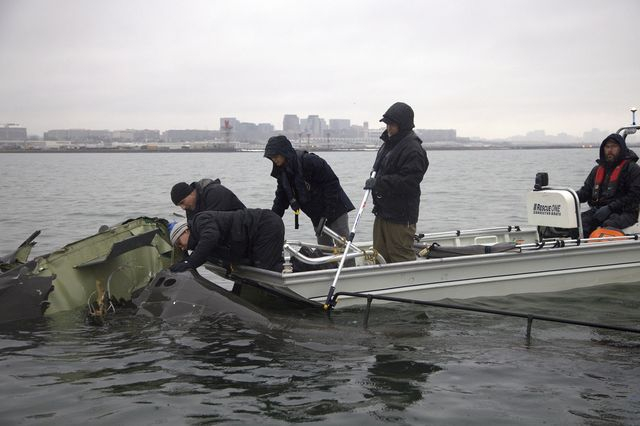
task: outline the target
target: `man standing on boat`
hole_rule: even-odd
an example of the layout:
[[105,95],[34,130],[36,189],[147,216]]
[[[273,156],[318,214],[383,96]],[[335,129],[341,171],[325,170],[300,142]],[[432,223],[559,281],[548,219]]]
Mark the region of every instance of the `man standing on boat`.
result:
[[182,272],[188,269],[196,269],[208,260],[220,260],[227,263],[242,264],[248,265],[277,272],[282,272],[284,260],[282,250],[284,242],[284,225],[281,218],[271,211],[264,209],[244,209],[232,211],[206,211],[196,214],[192,220],[181,222],[174,225],[170,232],[170,240],[173,245],[184,251],[193,251],[186,259],[171,266],[170,271],[175,272]]
[[640,167],[637,163],[638,157],[633,151],[627,148],[624,138],[618,134],[612,134],[606,137],[601,144],[597,164],[591,171],[584,183],[583,187],[577,191],[578,196],[581,203],[588,202],[590,209],[581,214],[584,236],[588,237],[597,227],[608,227],[623,229],[637,223],[640,203]]
[[323,224],[340,235],[346,238],[349,234],[348,212],[355,208],[341,186],[338,178],[325,160],[315,154],[302,150],[294,150],[291,143],[285,136],[280,135],[269,138],[265,150],[264,156],[273,162],[271,176],[277,179],[277,187],[271,211],[282,217],[286,209],[290,206],[296,215],[302,210],[311,220],[317,235],[317,242],[324,245],[333,246],[332,239],[320,232]]
[[241,202],[233,192],[221,184],[219,179],[201,179],[200,181],[189,184],[182,182],[175,184],[171,190],[171,198],[174,204],[186,211],[186,215],[188,220],[192,219],[197,213],[204,211],[227,211],[245,209],[245,205]]
[[380,121],[386,123],[386,129],[380,137],[384,142],[377,154],[374,168],[376,175],[366,181],[364,189],[372,189],[375,219],[373,233],[374,248],[390,263],[416,259],[413,244],[418,217],[421,192],[420,184],[427,170],[429,162],[421,140],[414,132],[414,112],[410,106],[401,102],[396,102],[386,111]]

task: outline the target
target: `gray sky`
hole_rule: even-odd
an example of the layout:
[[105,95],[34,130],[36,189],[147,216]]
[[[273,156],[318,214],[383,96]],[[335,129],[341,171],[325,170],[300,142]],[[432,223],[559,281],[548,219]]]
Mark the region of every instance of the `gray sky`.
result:
[[355,125],[367,120],[373,128],[388,105],[401,100],[414,107],[418,128],[457,128],[459,136],[504,137],[542,128],[552,135],[563,131],[576,135],[593,128],[612,130],[631,121],[630,107],[640,105],[640,0],[450,0],[436,1],[262,0],[189,1],[123,0],[0,0],[0,123],[18,122],[32,134],[55,128],[125,129],[218,128],[220,116],[233,116],[244,122],[269,122],[281,129],[284,113],[317,114],[324,118],[350,118]]

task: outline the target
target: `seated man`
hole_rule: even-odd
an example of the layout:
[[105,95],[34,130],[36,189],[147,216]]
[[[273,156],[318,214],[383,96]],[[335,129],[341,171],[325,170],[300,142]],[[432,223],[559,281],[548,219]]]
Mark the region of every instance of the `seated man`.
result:
[[637,163],[638,157],[632,150],[628,149],[622,136],[618,134],[612,134],[604,139],[600,147],[598,165],[593,168],[584,183],[583,187],[577,191],[578,196],[581,203],[588,202],[590,209],[582,213],[582,221],[584,237],[587,238],[597,227],[608,227],[623,229],[637,223],[640,203],[640,167]]
[[171,194],[171,198],[174,204],[186,211],[187,219],[191,219],[195,214],[204,211],[228,211],[232,210],[245,209],[245,206],[232,191],[221,185],[220,180],[202,179],[202,180],[188,184],[184,182],[177,183],[172,187]]
[[245,209],[232,211],[207,211],[196,214],[191,221],[175,224],[170,233],[171,244],[185,251],[191,249],[192,253],[186,259],[171,266],[170,271],[175,272],[181,272],[191,268],[197,268],[206,262],[209,257],[230,263],[245,264],[277,272],[282,272],[283,264],[284,225],[280,217],[271,211],[262,209]]

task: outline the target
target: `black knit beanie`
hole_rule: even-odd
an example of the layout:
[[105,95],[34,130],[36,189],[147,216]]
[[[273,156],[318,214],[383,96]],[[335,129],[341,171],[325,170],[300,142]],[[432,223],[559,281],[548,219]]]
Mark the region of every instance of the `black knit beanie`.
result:
[[185,182],[182,182],[175,184],[171,190],[171,198],[174,204],[177,205],[186,197],[192,192],[193,188]]

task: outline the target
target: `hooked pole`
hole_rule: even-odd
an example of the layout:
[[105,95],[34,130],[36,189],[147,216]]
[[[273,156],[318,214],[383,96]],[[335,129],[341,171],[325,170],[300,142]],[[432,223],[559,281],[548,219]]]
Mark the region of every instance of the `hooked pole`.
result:
[[[323,306],[324,310],[328,310],[335,305],[336,302],[333,297],[338,279],[345,262],[348,253],[352,245],[359,220],[363,212],[372,189],[365,189],[364,195],[359,208],[350,233],[347,239],[347,242],[335,276],[328,293],[325,304]],[[375,178],[376,174],[376,164],[370,174],[370,178]]]

